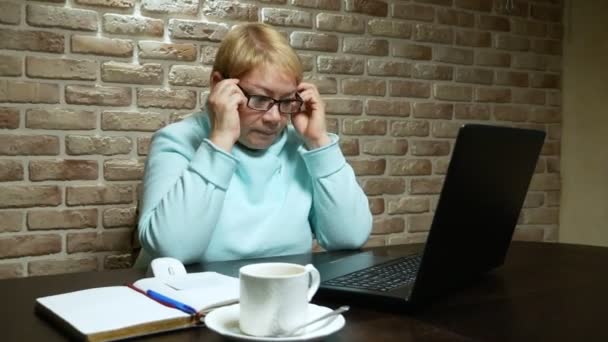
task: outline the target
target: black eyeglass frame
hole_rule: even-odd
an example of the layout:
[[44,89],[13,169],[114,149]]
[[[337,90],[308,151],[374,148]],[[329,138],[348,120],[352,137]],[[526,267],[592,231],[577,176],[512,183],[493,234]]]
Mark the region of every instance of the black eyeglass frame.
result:
[[[304,102],[297,92],[295,93],[296,97],[295,99],[287,99],[277,100],[271,97],[262,95],[252,95],[245,91],[241,86],[237,84],[237,85],[247,99],[247,107],[251,109],[256,111],[265,112],[269,110],[276,104],[278,104],[279,113],[289,115],[294,114],[300,111]],[[250,102],[253,97],[260,99],[267,100],[271,100],[272,102],[266,109],[262,109],[254,108],[250,105]],[[294,102],[298,102],[299,105],[296,111],[290,112],[284,112],[281,108],[282,103],[291,103]]]

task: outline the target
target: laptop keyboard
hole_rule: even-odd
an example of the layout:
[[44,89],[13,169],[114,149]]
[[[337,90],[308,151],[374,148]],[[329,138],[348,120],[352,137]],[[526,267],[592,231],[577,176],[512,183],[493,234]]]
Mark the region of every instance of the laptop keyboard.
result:
[[402,257],[392,261],[374,266],[325,281],[323,284],[331,286],[370,290],[385,292],[395,288],[413,283],[414,282],[421,259],[420,255]]

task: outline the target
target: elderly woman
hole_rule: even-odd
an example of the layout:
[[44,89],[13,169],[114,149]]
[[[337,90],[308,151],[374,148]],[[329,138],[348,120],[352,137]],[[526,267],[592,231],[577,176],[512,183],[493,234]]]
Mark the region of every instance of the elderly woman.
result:
[[211,89],[205,111],[162,129],[154,135],[145,171],[139,228],[139,236],[143,249],[137,264],[146,266],[152,257],[169,256],[191,263],[293,254],[310,252],[314,237],[327,250],[360,248],[366,241],[371,231],[372,219],[367,200],[339,147],[337,136],[327,132],[324,104],[314,84],[302,82],[302,65],[296,53],[281,34],[268,25],[250,23],[237,26],[228,33],[218,50],[211,76]]

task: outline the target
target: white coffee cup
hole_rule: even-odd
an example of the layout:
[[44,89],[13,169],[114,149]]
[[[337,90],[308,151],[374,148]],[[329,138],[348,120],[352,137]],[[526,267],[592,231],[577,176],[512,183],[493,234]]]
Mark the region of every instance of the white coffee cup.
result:
[[240,307],[239,322],[241,331],[248,335],[259,336],[274,336],[279,335],[294,328],[308,320],[308,304],[318,289],[320,282],[319,272],[310,264],[305,266],[288,263],[259,263],[245,266],[240,269]]

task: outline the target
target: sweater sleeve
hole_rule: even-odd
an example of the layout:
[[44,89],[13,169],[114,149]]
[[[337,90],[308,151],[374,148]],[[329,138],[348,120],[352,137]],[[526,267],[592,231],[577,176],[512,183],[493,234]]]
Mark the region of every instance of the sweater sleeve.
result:
[[353,170],[346,161],[338,145],[338,136],[330,134],[333,143],[318,149],[307,151],[304,147],[300,147],[299,151],[312,178],[313,196],[313,203],[310,217],[310,221],[319,244],[327,250],[348,249],[360,248],[368,239],[372,226],[372,217],[367,198],[357,181]]
[[207,247],[223,206],[226,190],[238,164],[235,158],[214,146],[208,139],[204,139],[197,147],[196,139],[190,141],[181,134],[161,130],[155,136],[152,142],[144,176],[143,191],[140,219],[138,225],[140,242],[145,250],[153,257],[168,256],[174,257],[186,263],[199,261]]

